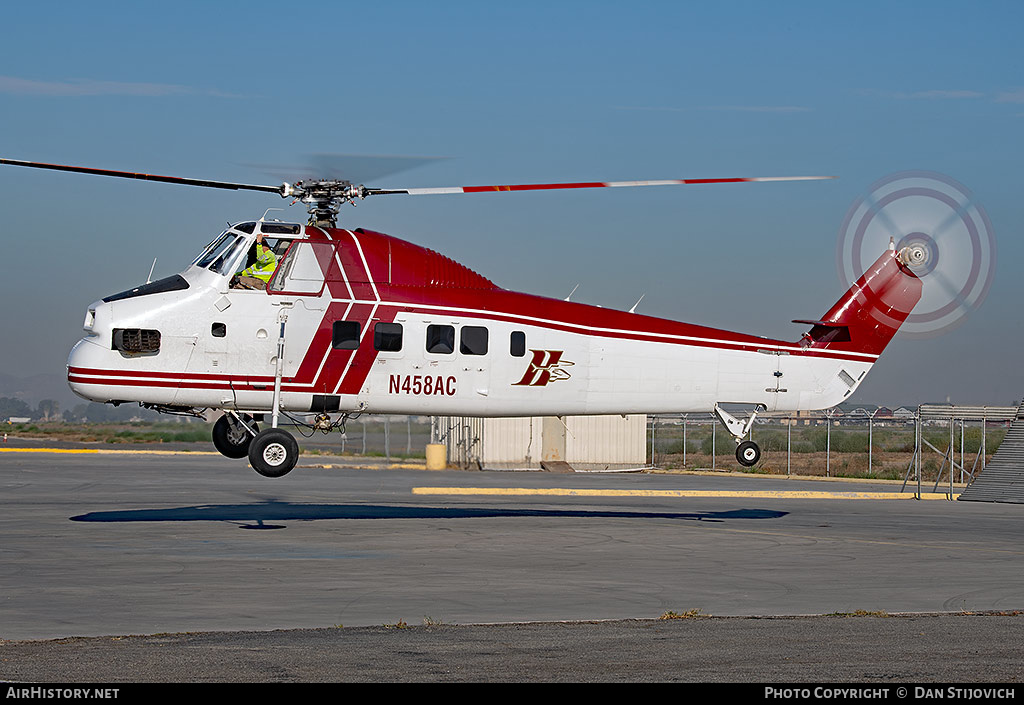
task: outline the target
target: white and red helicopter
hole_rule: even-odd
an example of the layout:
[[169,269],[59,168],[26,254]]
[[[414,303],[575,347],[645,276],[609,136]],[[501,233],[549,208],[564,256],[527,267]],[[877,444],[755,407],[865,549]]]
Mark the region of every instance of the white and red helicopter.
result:
[[[775,177],[393,189],[371,188],[335,178],[263,186],[0,159],[2,164],[225,189],[263,191],[304,202],[310,211],[307,225],[262,219],[234,224],[212,241],[182,273],[109,296],[89,306],[84,325],[87,334],[71,351],[66,368],[71,389],[86,400],[115,403],[136,402],[159,411],[198,414],[211,408],[225,411],[212,430],[214,444],[226,457],[247,458],[258,473],[272,478],[287,474],[296,464],[299,448],[292,434],[278,427],[280,414],[315,414],[318,429],[342,427],[349,416],[361,413],[488,416],[547,416],[714,411],[737,442],[737,461],[748,467],[760,460],[760,448],[745,438],[758,411],[829,409],[846,399],[859,385],[921,297],[921,281],[913,271],[929,254],[920,245],[890,246],[819,320],[799,321],[810,327],[798,341],[776,340],[501,289],[485,277],[432,250],[378,232],[335,227],[340,205],[374,195],[412,195],[822,179],[831,177]],[[233,288],[233,275],[254,262],[258,237],[278,255],[276,271],[262,290]],[[740,419],[722,407],[733,403],[753,409]]]

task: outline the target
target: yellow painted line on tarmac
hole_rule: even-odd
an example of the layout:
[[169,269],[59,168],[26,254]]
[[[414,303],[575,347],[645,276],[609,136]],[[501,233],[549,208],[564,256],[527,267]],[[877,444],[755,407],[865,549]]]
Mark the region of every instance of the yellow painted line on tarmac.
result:
[[[43,453],[76,454],[131,455],[155,455],[220,456],[219,452],[209,451],[183,451],[135,449],[79,448],[0,448],[0,453]],[[309,467],[332,468],[355,468],[366,467],[370,468],[425,469],[425,463],[395,463],[389,464],[385,462],[373,464],[347,464],[342,463],[323,463],[305,466]],[[303,460],[315,460],[324,456],[303,456]]]
[[75,449],[53,448],[0,448],[0,452],[5,453],[49,453],[72,454],[103,454],[107,455],[126,454],[175,455],[219,455],[219,453],[204,451],[187,451],[124,449]]
[[99,449],[70,449],[48,448],[0,448],[0,452],[19,453],[98,453]]
[[797,499],[853,499],[898,500],[916,499],[929,500],[946,500],[955,499],[960,495],[944,493],[852,492],[796,491],[729,491],[707,490],[619,490],[605,489],[535,488],[426,487],[413,487],[412,494],[423,495],[493,496],[547,496],[570,497],[627,497],[716,498]]

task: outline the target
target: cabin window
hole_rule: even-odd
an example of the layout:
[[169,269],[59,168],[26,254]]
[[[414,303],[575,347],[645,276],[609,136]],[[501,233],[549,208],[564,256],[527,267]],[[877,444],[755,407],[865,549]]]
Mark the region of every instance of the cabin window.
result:
[[335,321],[333,324],[332,347],[334,349],[353,350],[358,348],[360,339],[360,325],[358,321]]
[[516,357],[521,357],[525,356],[526,350],[526,337],[524,332],[520,331],[515,331],[511,333],[510,340],[510,355]]
[[393,352],[398,352],[402,350],[403,330],[402,325],[397,323],[376,323],[374,329],[374,349],[378,351]]
[[450,354],[454,352],[455,337],[455,331],[453,326],[447,325],[430,325],[427,327],[426,344],[426,349],[428,353],[446,354]]
[[487,328],[478,326],[465,326],[461,328],[460,347],[460,353],[467,355],[486,355],[488,347],[488,332]]
[[213,322],[211,328],[211,336],[221,338],[226,337],[226,324],[221,322]]

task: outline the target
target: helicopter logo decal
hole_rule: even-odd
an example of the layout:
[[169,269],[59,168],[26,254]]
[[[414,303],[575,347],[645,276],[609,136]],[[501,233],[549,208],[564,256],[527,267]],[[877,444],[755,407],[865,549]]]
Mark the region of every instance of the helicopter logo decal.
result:
[[570,361],[562,360],[563,351],[539,350],[531,350],[533,355],[528,368],[520,381],[512,386],[545,386],[550,382],[565,380],[571,377],[570,373],[564,368],[575,364]]

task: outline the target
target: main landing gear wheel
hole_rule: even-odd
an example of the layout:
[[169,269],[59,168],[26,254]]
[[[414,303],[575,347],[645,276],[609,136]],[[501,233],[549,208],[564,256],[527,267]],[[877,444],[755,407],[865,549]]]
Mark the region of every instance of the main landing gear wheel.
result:
[[761,451],[758,445],[752,441],[744,441],[737,446],[736,455],[737,459],[740,464],[746,467],[750,467],[756,464],[761,459]]
[[295,467],[299,453],[298,443],[290,433],[276,428],[269,428],[258,433],[251,443],[248,450],[248,458],[254,470],[265,477],[278,478],[288,473]]
[[[230,415],[224,415],[215,423],[212,434],[213,443],[218,451],[223,455],[229,458],[238,459],[246,457],[253,437],[251,433],[236,419]],[[243,418],[256,432],[260,430],[249,415]]]

